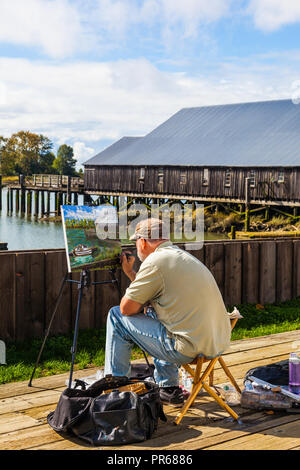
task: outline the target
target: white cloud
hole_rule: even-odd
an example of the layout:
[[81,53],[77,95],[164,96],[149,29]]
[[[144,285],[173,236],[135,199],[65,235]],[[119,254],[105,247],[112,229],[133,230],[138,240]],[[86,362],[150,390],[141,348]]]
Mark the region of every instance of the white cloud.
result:
[[0,42],[22,46],[43,53],[52,58],[74,57],[80,53],[96,52],[98,55],[114,48],[119,50],[136,35],[148,48],[150,43],[155,43],[157,47],[181,47],[185,39],[199,39],[213,43],[212,35],[206,27],[228,17],[242,18],[247,14],[252,16],[255,26],[259,29],[270,32],[278,29],[282,26],[300,21],[300,0],[237,0],[164,0],[0,0]]
[[7,92],[6,85],[2,82],[0,80],[0,111],[2,106],[6,104],[7,96]]
[[19,45],[27,47],[39,48],[50,57],[58,58],[67,56],[73,53],[76,48],[80,47],[82,31],[79,11],[66,0],[1,0],[0,5],[0,41],[6,43]]
[[181,0],[160,0],[160,2],[167,26],[173,26],[179,23],[183,24],[186,36],[195,36],[199,25],[217,21],[225,15],[226,15],[229,9],[231,2],[230,0],[185,0],[184,2]]
[[276,64],[266,66],[254,58],[243,61],[239,58],[232,62],[220,63],[208,74],[200,76],[191,76],[186,73],[162,72],[145,59],[101,63],[91,62],[56,63],[34,62],[23,59],[11,59],[1,58],[0,63],[0,72],[1,80],[6,89],[6,101],[0,108],[0,135],[7,136],[20,130],[29,130],[45,134],[57,145],[66,144],[74,146],[75,155],[81,165],[84,160],[101,150],[105,145],[126,135],[143,136],[183,107],[191,107],[227,103],[283,98],[291,98],[291,83],[300,78],[299,58],[298,63],[286,61],[285,67]]
[[77,169],[82,168],[85,161],[95,155],[96,152],[93,148],[89,147],[83,142],[78,141],[73,144],[74,156],[74,157],[77,161],[77,166],[76,164]]
[[[97,0],[97,6],[94,11],[91,22],[93,23],[95,34],[97,27],[111,34],[112,42],[117,38],[124,37],[126,33],[130,34],[133,27],[137,25],[147,27],[158,26],[161,38],[167,46],[177,34],[177,42],[180,28],[184,37],[191,37],[196,35],[201,25],[205,25],[219,20],[228,13],[232,0],[184,0],[142,0]],[[152,39],[157,39],[157,28]]]
[[134,27],[143,41],[145,28],[150,28],[151,32],[147,40],[158,42],[160,47],[162,41],[179,40],[179,28],[182,32],[181,36],[194,37],[201,25],[217,21],[227,12],[232,0],[185,0],[184,4],[181,0],[0,0],[0,42],[24,47],[44,54],[52,58],[74,57],[79,52],[95,52],[99,54],[110,49],[123,47],[123,41],[131,39]]
[[298,22],[300,21],[300,4],[299,0],[250,0],[248,8],[249,13],[253,15],[256,27],[264,31],[269,32],[274,31],[285,25]]

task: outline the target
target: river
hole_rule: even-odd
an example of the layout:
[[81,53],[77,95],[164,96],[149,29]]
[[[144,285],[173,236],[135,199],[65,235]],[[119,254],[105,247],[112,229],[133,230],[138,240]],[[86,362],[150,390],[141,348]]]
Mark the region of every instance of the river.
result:
[[[38,220],[33,216],[28,217],[15,213],[15,206],[13,214],[7,214],[6,199],[7,201],[7,189],[2,189],[2,211],[0,211],[0,242],[8,242],[8,250],[24,250],[41,249],[64,248],[64,237],[61,223],[57,223],[46,221]],[[227,236],[222,234],[205,233],[205,239],[215,240],[227,238]],[[52,192],[51,197],[51,210],[54,210],[54,195]],[[83,204],[83,197],[79,196],[78,205]]]

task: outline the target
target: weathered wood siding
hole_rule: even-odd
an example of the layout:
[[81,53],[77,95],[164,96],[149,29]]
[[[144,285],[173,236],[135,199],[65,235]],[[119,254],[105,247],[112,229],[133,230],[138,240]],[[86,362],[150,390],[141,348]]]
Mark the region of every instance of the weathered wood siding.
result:
[[[118,191],[122,192],[181,195],[208,197],[220,197],[240,199],[245,199],[245,178],[254,176],[254,184],[250,189],[251,199],[264,200],[295,201],[300,201],[300,167],[290,168],[257,168],[253,169],[239,168],[207,167],[208,173],[208,181],[205,185],[204,176],[204,167],[163,167],[163,179],[159,178],[160,168],[151,166],[147,167],[120,166],[91,166],[85,165],[84,186],[87,191]],[[145,168],[144,178],[140,178],[141,168]],[[230,183],[227,185],[226,175],[229,176]],[[279,182],[282,176],[284,182]]]
[[[288,300],[300,296],[300,240],[283,240],[229,241],[205,242],[202,249],[190,252],[208,267],[214,276],[227,306],[231,306],[242,303],[258,303],[262,304]],[[18,252],[0,252],[0,340],[22,340],[33,337],[42,337],[48,325],[54,308],[62,281],[67,270],[65,250],[42,250]],[[119,304],[119,292],[113,284],[93,286],[84,291],[79,328],[96,328],[105,325],[107,313],[112,306]],[[66,283],[60,305],[51,329],[51,334],[61,334],[69,332],[74,328],[78,295],[77,284]],[[91,272],[92,281],[110,280],[110,272]],[[123,294],[130,282],[120,269],[117,274]],[[79,273],[74,273],[71,277],[79,280]],[[140,264],[136,260],[136,270]]]

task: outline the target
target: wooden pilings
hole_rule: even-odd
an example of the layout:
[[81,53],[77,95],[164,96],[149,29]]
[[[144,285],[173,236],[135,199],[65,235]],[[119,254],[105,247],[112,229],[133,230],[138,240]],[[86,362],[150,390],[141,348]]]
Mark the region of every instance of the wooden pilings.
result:
[[16,190],[15,195],[15,201],[16,213],[18,213],[20,208],[19,207],[19,201],[20,203],[19,194],[19,190]]
[[45,206],[44,191],[41,191],[41,216],[43,217],[45,213]]
[[38,217],[39,211],[39,191],[36,190],[34,193],[34,216],[37,217]]
[[46,215],[49,216],[50,212],[50,193],[51,192],[47,191],[47,202]]
[[32,210],[32,193],[31,191],[27,191],[27,216],[31,216]]

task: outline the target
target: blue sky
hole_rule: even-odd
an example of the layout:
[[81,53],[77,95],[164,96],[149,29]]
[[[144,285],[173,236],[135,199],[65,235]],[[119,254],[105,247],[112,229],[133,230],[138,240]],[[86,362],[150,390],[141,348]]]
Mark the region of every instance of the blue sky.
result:
[[299,43],[300,2],[296,0],[64,0],[0,0],[0,135],[8,136],[20,130],[29,130],[47,135],[56,146],[65,143],[73,146],[80,164],[124,135],[143,136],[183,107],[286,98],[291,98],[300,91],[300,50]]

